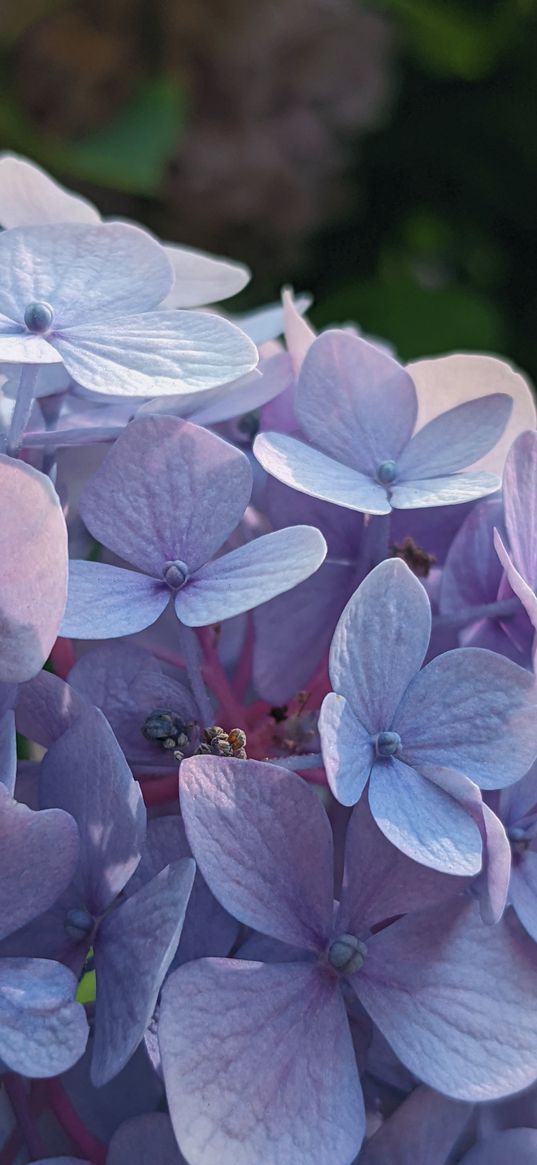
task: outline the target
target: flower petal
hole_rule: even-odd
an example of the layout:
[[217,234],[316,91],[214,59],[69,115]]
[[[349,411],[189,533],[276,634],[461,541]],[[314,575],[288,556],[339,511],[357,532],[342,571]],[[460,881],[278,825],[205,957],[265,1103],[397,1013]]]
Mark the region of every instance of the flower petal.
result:
[[0,1057],[11,1070],[32,1078],[54,1077],[68,1069],[83,1055],[88,1036],[88,1026],[84,1008],[74,1001],[77,984],[76,978],[65,966],[48,959],[1,958],[0,963]]
[[412,681],[397,711],[393,726],[403,739],[402,758],[412,766],[420,769],[427,763],[458,770],[484,789],[500,788],[515,782],[527,772],[537,753],[537,687],[533,676],[513,662],[492,652],[478,648],[460,648],[436,656]]
[[192,572],[213,555],[239,523],[250,498],[252,483],[252,472],[245,455],[217,436],[186,421],[170,416],[144,416],[128,425],[85,487],[81,499],[81,511],[84,521],[95,538],[128,562],[160,579],[166,561],[183,560]]
[[81,842],[79,869],[75,878],[82,902],[93,914],[101,914],[121,891],[138,864],[145,835],[146,815],[140,787],[132,778],[132,774],[105,718],[96,708],[88,707],[67,732],[50,746],[42,762],[40,781],[40,800],[43,807],[58,806],[68,811],[78,824]]
[[537,629],[537,596],[535,592],[515,566],[505,547],[499,531],[494,529],[494,546],[512,592],[517,596],[528,616],[534,629]]
[[175,597],[175,607],[178,618],[189,627],[206,626],[235,616],[254,607],[295,586],[317,570],[326,556],[326,543],[319,530],[309,526],[292,526],[260,537],[203,566],[194,573]]
[[383,833],[396,847],[413,860],[445,873],[461,875],[474,875],[480,871],[482,863],[482,841],[478,827],[458,801],[411,767],[394,757],[386,761],[377,762],[373,768],[369,789],[369,803],[373,817]]
[[353,985],[362,1003],[402,1062],[419,1078],[437,1090],[456,1099],[482,1101],[510,1095],[533,1083],[537,1075],[537,1014],[534,1004],[537,982],[537,949],[512,916],[506,916],[494,927],[481,922],[477,903],[454,900],[439,910],[435,907],[411,914],[377,934],[368,942],[368,955],[361,970],[353,978]]
[[339,803],[347,806],[354,805],[360,798],[370,775],[375,759],[375,752],[370,733],[355,717],[347,700],[341,695],[331,692],[324,698],[319,717],[319,728],[324,766],[329,786]]
[[471,473],[467,472],[441,477],[436,477],[420,480],[411,480],[395,484],[390,490],[390,501],[394,509],[415,509],[427,507],[461,504],[493,493],[500,488],[501,480],[496,475],[487,473]]
[[253,448],[254,455],[266,471],[288,486],[310,495],[359,512],[375,514],[390,514],[391,508],[384,488],[369,478],[295,438],[275,432],[264,432],[256,437]]
[[509,891],[511,902],[520,921],[530,936],[537,942],[537,854],[533,849],[529,849],[513,861]]
[[162,306],[169,309],[198,307],[219,302],[237,294],[250,282],[251,273],[247,267],[242,264],[219,258],[192,248],[167,243],[163,247],[173,269],[175,280],[174,284],[164,300]]
[[50,907],[70,882],[77,865],[79,846],[78,832],[74,820],[65,811],[55,808],[38,813],[13,799],[4,785],[0,783],[0,939],[27,923]]
[[303,964],[267,965],[253,962],[211,959],[191,963],[175,972],[164,987],[159,1026],[159,1036],[170,1115],[181,1150],[198,1165],[287,1165],[332,1165],[353,1160],[360,1146],[364,1128],[363,1103],[353,1047],[343,1001],[336,984],[325,978],[318,968]]
[[537,1130],[530,1128],[517,1128],[498,1132],[491,1137],[477,1143],[461,1160],[461,1165],[506,1165],[506,1161],[516,1162],[516,1165],[533,1165],[537,1159]]
[[383,1123],[367,1144],[359,1165],[434,1165],[445,1165],[446,1160],[469,1120],[472,1111],[470,1106],[441,1095],[424,1086],[415,1089]]
[[100,221],[99,213],[91,203],[82,197],[70,192],[56,182],[38,165],[20,156],[8,153],[0,157],[0,226],[6,229],[37,224],[78,222],[95,223]]
[[2,563],[0,586],[0,682],[7,683],[27,681],[39,672],[56,638],[65,605],[67,586],[67,531],[59,499],[49,479],[29,465],[0,454],[0,490],[2,498],[2,520],[0,532],[0,559]]
[[514,443],[506,459],[503,481],[503,495],[505,522],[513,563],[531,588],[537,584],[537,433],[533,431],[521,434]]
[[67,604],[61,626],[61,636],[85,639],[98,639],[115,638],[142,630],[154,623],[166,608],[170,598],[170,592],[164,583],[136,572],[102,563],[71,559],[69,573],[69,587]]
[[91,1077],[94,1085],[102,1086],[119,1073],[136,1050],[151,1020],[160,988],[177,948],[195,873],[195,863],[187,857],[166,867],[132,897],[106,916],[100,925],[95,944],[95,964],[97,980],[95,1039],[92,1063]]
[[34,301],[50,303],[54,312],[52,338],[77,325],[90,325],[93,319],[106,328],[108,317],[120,317],[125,313],[150,311],[165,297],[173,281],[172,269],[160,244],[143,229],[124,223],[101,224],[59,223],[15,228],[0,234],[0,266],[4,276],[0,286],[0,312],[22,324],[26,306]]
[[301,779],[285,770],[269,763],[202,756],[182,761],[180,772],[180,797],[182,814],[193,855],[209,887],[224,907],[239,920],[268,935],[308,950],[322,948],[331,929],[333,896],[332,869],[332,836],[327,815],[315,794]]
[[328,330],[316,339],[305,355],[296,390],[295,411],[301,427],[309,440],[332,458],[374,479],[379,465],[386,460],[397,461],[413,432],[417,413],[416,391],[408,373],[389,355],[360,337],[341,330]]
[[419,670],[425,656],[430,638],[431,612],[429,600],[423,587],[406,565],[399,559],[385,560],[369,574],[349,601],[337,625],[330,653],[330,678],[335,691],[345,696],[358,719],[373,733],[391,728],[394,713],[410,682]]
[[508,423],[513,407],[512,398],[506,394],[497,393],[465,402],[441,414],[429,422],[412,437],[398,461],[398,481],[412,481],[452,474],[469,466],[482,457],[497,444]]
[[93,391],[116,396],[148,397],[207,389],[236,379],[255,368],[258,358],[257,349],[245,334],[227,320],[210,312],[148,311],[143,314],[116,315],[108,321],[72,326],[60,335],[52,335],[51,341],[74,380]]
[[107,1165],[148,1165],[148,1162],[154,1161],[161,1165],[187,1165],[179,1150],[169,1116],[161,1112],[148,1112],[122,1123],[111,1139],[106,1160]]

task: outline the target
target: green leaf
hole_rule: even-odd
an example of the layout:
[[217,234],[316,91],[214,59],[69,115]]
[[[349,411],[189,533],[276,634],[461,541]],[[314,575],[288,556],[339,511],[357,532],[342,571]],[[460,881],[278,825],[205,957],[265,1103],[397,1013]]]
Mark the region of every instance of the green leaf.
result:
[[111,124],[102,130],[66,148],[63,168],[74,177],[117,189],[124,192],[151,196],[156,193],[164,177],[167,165],[174,152],[185,124],[186,110],[183,90],[173,81],[166,78],[144,84],[131,102]]

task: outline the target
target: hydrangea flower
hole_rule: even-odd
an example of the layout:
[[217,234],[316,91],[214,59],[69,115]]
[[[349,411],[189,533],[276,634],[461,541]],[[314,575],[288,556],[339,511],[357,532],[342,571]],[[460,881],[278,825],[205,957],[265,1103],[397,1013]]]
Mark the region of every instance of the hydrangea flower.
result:
[[63,363],[73,379],[90,390],[109,394],[147,397],[193,389],[202,390],[243,375],[257,364],[256,347],[238,328],[214,314],[156,310],[174,282],[171,266],[161,246],[141,229],[123,223],[89,225],[77,224],[18,227],[0,234],[0,361],[33,365]]
[[[89,1032],[83,1008],[75,1002],[76,980],[73,974],[59,963],[39,958],[0,957],[0,1060],[12,1070],[35,1078],[53,1076],[69,1068],[83,1053]],[[44,812],[35,812],[14,800],[4,785],[0,782],[0,939],[4,939],[48,908],[69,883],[78,860],[79,838],[75,822],[67,813],[55,807]]]
[[81,496],[81,514],[94,537],[135,567],[136,571],[94,562],[72,562],[67,606],[61,634],[81,638],[104,638],[132,633],[152,624],[173,600],[178,619],[189,627],[204,626],[232,617],[295,585],[320,567],[327,549],[321,533],[309,526],[292,527],[259,538],[210,561],[241,520],[250,497],[253,473],[245,456],[213,434],[172,417],[146,417],[133,422],[119,438]]
[[390,841],[416,860],[448,872],[476,873],[481,863],[481,839],[478,826],[466,810],[475,802],[476,786],[489,790],[515,783],[529,769],[537,751],[537,690],[534,677],[506,658],[482,649],[460,648],[436,657],[420,671],[429,641],[431,626],[430,603],[422,586],[402,560],[384,561],[369,574],[350,600],[338,624],[330,650],[330,677],[334,691],[325,698],[320,717],[322,751],[329,784],[338,800],[347,806],[357,802],[368,784],[368,801],[376,822]]
[[417,393],[410,375],[391,357],[359,337],[336,329],[319,335],[306,354],[297,384],[294,411],[309,445],[285,434],[263,433],[256,438],[254,452],[265,469],[286,484],[301,491],[345,507],[374,515],[389,514],[392,509],[409,509],[459,503],[494,492],[501,483],[496,475],[463,471],[495,445],[503,433],[512,410],[512,398],[503,392],[466,402],[446,411],[416,432]]
[[533,627],[537,629],[537,532],[535,520],[535,502],[537,482],[537,432],[532,431],[520,435],[514,443],[506,460],[503,485],[504,518],[509,552],[505,545],[499,529],[495,531],[495,546],[508,583],[507,593],[516,595],[527,613]]
[[[348,1165],[360,1147],[364,1125],[363,1101],[345,1006],[345,982],[408,1068],[425,1082],[452,1097],[477,1100],[515,1092],[537,1076],[535,1012],[531,1004],[537,984],[537,948],[507,921],[490,928],[481,924],[473,900],[457,894],[439,910],[438,902],[376,930],[387,909],[404,912],[409,873],[393,886],[391,906],[383,899],[385,883],[364,838],[359,810],[352,816],[347,833],[345,874],[340,904],[334,914],[331,833],[327,816],[315,794],[297,778],[273,765],[206,757],[186,760],[181,769],[181,806],[191,847],[205,879],[225,907],[244,923],[294,948],[286,961],[270,962],[212,959],[192,962],[174,972],[164,987],[158,1032],[170,1114],[181,1151],[196,1165],[217,1165],[309,1165],[313,1154],[320,1165]],[[418,878],[431,876],[414,865]]]

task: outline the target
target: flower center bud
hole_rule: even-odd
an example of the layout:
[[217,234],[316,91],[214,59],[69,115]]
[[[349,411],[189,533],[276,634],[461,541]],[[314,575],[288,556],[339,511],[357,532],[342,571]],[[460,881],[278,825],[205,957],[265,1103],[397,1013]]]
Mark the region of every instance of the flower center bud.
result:
[[397,467],[395,461],[391,460],[385,460],[378,466],[377,473],[377,478],[380,483],[384,485],[389,485],[393,483],[397,475]]
[[351,934],[343,934],[336,938],[330,945],[328,952],[328,962],[334,969],[343,974],[350,975],[360,970],[364,962],[367,952],[365,944]]
[[54,314],[53,308],[47,302],[41,301],[36,301],[28,304],[24,313],[24,322],[28,330],[35,334],[43,334],[49,331],[53,322]]
[[68,936],[76,941],[80,941],[86,938],[91,934],[94,924],[94,920],[90,913],[84,908],[71,908],[66,914],[64,921],[64,929]]
[[400,750],[402,742],[398,733],[390,731],[381,731],[373,740],[377,756],[382,757],[390,757]]
[[180,560],[165,562],[163,569],[163,577],[168,586],[173,590],[177,590],[181,588],[187,580],[189,573],[188,568],[185,563]]

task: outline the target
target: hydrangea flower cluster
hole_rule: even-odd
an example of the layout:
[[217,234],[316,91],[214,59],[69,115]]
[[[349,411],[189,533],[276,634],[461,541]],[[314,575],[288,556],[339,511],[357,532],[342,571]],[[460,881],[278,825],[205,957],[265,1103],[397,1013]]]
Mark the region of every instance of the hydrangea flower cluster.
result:
[[294,296],[235,322],[213,305],[242,288],[249,274],[237,264],[161,243],[139,226],[101,220],[97,211],[23,158],[0,158],[0,499],[0,1164],[127,1165],[502,1165],[537,1161],[537,458],[537,419],[532,395],[520,373],[490,356],[449,356],[402,367],[393,354],[351,326],[314,333]]

